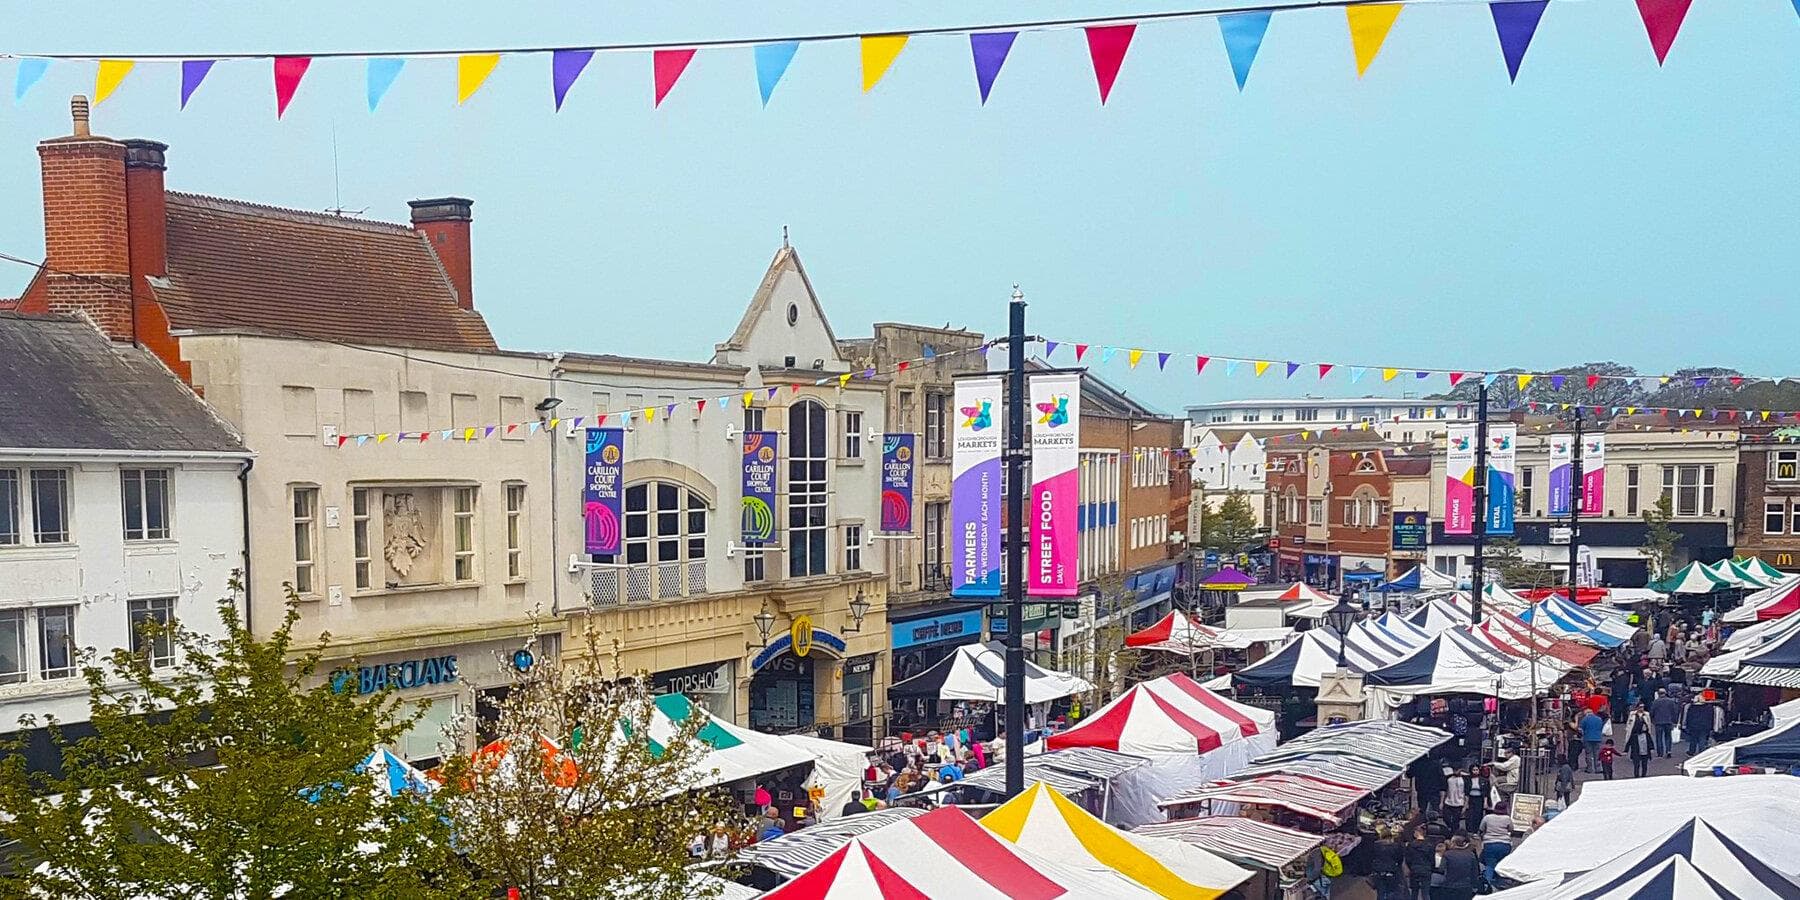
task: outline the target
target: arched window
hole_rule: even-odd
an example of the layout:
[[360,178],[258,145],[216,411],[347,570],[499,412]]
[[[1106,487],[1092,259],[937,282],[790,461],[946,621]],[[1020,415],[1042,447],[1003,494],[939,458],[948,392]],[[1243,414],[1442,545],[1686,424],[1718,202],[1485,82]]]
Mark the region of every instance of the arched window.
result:
[[625,492],[625,564],[637,564],[653,562],[666,563],[703,560],[706,555],[706,538],[709,511],[704,497],[674,482],[650,481],[628,486]]
[[823,405],[808,399],[790,407],[788,425],[789,461],[788,484],[788,520],[787,550],[790,577],[826,574],[828,566],[828,460],[830,444],[827,439],[827,415]]

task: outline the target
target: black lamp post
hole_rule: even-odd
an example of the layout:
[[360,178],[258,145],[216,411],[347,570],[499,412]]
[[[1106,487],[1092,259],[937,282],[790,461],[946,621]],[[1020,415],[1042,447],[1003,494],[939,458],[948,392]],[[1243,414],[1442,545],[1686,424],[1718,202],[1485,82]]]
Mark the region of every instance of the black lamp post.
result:
[[1350,599],[1351,592],[1346,590],[1341,596],[1337,604],[1325,612],[1324,617],[1328,626],[1338,633],[1340,639],[1337,664],[1340,669],[1346,668],[1345,647],[1349,628],[1353,625],[1360,610]]

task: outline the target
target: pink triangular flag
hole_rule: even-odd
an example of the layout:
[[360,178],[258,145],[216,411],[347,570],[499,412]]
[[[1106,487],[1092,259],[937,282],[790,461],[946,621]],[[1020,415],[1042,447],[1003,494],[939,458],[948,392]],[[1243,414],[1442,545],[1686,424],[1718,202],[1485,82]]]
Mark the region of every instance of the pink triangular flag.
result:
[[1085,32],[1102,104],[1106,103],[1134,34],[1136,25],[1130,24],[1086,27]]
[[1335,364],[1321,363],[1318,366],[1318,375],[1321,380],[1325,378],[1333,368]]
[[1659,64],[1663,63],[1676,37],[1691,4],[1692,0],[1635,0]]
[[277,104],[278,118],[281,118],[293,97],[297,87],[309,68],[312,58],[303,56],[287,56],[273,58],[273,78]]
[[653,62],[655,93],[655,103],[658,107],[681,76],[696,52],[694,48],[680,49],[656,50],[653,54]]

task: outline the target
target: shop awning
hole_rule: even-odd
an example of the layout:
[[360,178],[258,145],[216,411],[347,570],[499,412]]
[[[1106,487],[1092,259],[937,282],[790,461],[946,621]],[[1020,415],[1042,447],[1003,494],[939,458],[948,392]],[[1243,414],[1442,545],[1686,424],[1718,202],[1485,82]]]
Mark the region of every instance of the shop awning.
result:
[[1370,791],[1332,784],[1304,776],[1290,775],[1268,775],[1239,782],[1224,782],[1193,789],[1158,803],[1164,809],[1196,804],[1223,802],[1278,807],[1340,825],[1361,799],[1369,795]]
[[[964,700],[1000,703],[1005,701],[1004,648],[999,642],[990,641],[982,644],[963,645],[924,672],[891,686],[888,691],[890,698],[929,698],[943,700]],[[1094,689],[1092,684],[1076,676],[1048,669],[1026,661],[1026,704],[1044,703]]]
[[1211,851],[1219,856],[1262,869],[1277,871],[1316,850],[1321,844],[1320,836],[1239,816],[1211,816],[1142,825],[1135,829],[1136,833],[1184,841]]

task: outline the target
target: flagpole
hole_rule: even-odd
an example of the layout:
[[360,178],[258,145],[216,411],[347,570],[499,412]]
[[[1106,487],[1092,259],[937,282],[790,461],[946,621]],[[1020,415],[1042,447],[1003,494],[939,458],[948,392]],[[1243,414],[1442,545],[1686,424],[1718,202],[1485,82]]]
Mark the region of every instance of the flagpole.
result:
[[1025,678],[1022,633],[1024,625],[1024,556],[1026,541],[1024,498],[1029,489],[1026,483],[1024,438],[1026,422],[1025,347],[1025,297],[1015,282],[1009,306],[1008,367],[1008,396],[1006,406],[1006,491],[1007,537],[1005,561],[1008,626],[1005,636],[1005,791],[1008,798],[1019,795],[1024,789],[1024,765]]
[[1579,528],[1579,520],[1583,503],[1585,476],[1583,469],[1583,408],[1577,404],[1574,408],[1573,437],[1573,454],[1571,470],[1570,533],[1568,556],[1568,570],[1567,583],[1570,603],[1577,603]]
[[1477,388],[1477,425],[1472,520],[1473,553],[1471,591],[1471,617],[1474,624],[1481,624],[1484,578],[1484,555],[1488,512],[1487,507],[1487,488],[1488,402],[1487,379],[1484,375]]

